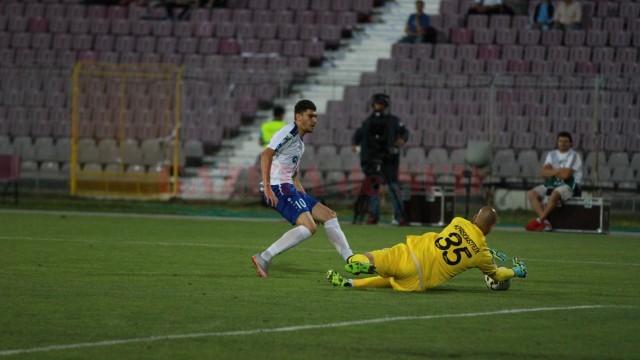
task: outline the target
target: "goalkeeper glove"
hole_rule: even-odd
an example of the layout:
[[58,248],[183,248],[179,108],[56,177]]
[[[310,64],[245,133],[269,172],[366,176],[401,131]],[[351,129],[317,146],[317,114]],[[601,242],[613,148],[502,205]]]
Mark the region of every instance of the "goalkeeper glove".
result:
[[516,278],[517,277],[526,278],[527,273],[527,269],[523,261],[519,261],[515,256],[512,260],[513,261],[513,265],[512,269],[515,273]]
[[507,255],[497,250],[490,248],[489,247],[489,251],[492,255],[494,259],[499,260],[503,262],[507,260]]

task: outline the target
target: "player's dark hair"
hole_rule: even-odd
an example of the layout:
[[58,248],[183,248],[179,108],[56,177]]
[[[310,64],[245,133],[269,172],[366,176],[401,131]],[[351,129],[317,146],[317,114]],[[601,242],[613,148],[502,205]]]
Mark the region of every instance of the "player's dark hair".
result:
[[557,138],[558,140],[560,137],[564,137],[569,139],[572,145],[573,143],[572,137],[570,133],[566,131],[563,131],[558,133]]
[[273,116],[276,118],[280,118],[284,115],[285,111],[285,110],[282,106],[278,105],[275,105],[273,109]]
[[294,109],[296,115],[297,114],[301,114],[307,111],[308,110],[316,110],[316,106],[315,105],[312,101],[308,100],[304,99],[306,100],[301,100],[297,102]]

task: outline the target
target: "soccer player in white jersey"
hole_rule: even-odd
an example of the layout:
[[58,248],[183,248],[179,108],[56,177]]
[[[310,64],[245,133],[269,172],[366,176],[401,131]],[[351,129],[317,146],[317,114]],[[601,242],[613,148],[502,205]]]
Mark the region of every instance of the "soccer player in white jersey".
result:
[[[545,178],[545,183],[537,186],[528,191],[528,198],[533,209],[536,213],[538,217],[531,220],[524,228],[529,231],[552,231],[552,224],[546,219],[555,208],[558,202],[564,202],[571,197],[580,193],[580,186],[583,174],[582,169],[582,160],[579,154],[572,149],[572,138],[570,133],[566,132],[560,132],[557,137],[557,149],[549,152],[547,155],[541,170],[541,175]],[[545,195],[549,195],[548,201],[545,207],[542,207],[541,200]]]
[[353,253],[341,228],[335,212],[306,193],[299,179],[299,162],[304,152],[303,138],[305,134],[313,132],[317,122],[316,106],[309,100],[301,100],[295,106],[294,112],[295,121],[285,126],[274,135],[267,147],[261,154],[261,161],[262,183],[261,190],[266,203],[277,211],[295,227],[285,233],[264,251],[253,256],[252,260],[257,268],[259,277],[268,277],[268,268],[274,257],[295,246],[313,235],[316,230],[316,222],[324,224],[325,230],[330,241],[346,262]]

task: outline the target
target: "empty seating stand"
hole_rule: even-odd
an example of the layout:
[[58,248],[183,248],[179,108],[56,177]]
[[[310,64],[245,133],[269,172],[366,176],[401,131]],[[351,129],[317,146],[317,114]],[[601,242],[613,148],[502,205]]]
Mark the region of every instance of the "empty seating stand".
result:
[[[16,137],[29,137],[32,144],[55,146],[70,136],[70,118],[71,70],[77,60],[122,63],[172,63],[185,66],[182,140],[189,143],[188,152],[193,153],[195,143],[207,151],[218,149],[223,138],[236,135],[242,117],[252,117],[259,106],[266,105],[275,98],[279,87],[286,88],[295,79],[305,78],[309,66],[321,64],[327,48],[339,46],[340,39],[353,31],[358,21],[367,21],[373,6],[373,0],[353,0],[320,2],[302,1],[229,1],[226,8],[194,8],[183,21],[171,21],[163,5],[154,8],[95,5],[86,5],[80,0],[29,2],[7,0],[0,4],[0,136],[7,136],[11,148]],[[109,144],[117,135],[116,126],[118,101],[114,101],[113,87],[103,85],[81,89],[92,94],[81,101],[80,114],[91,120],[80,126],[81,137],[93,140],[96,144]],[[157,119],[164,118],[158,103],[145,101],[145,95],[154,92],[152,88],[145,88],[126,107],[127,118],[134,122],[126,128],[127,136],[141,146],[148,140],[168,135],[172,129],[159,126]],[[68,161],[68,155],[58,159],[55,152],[40,151],[35,159],[28,159],[49,174],[54,172],[54,164],[61,170]],[[100,164],[103,168],[113,163],[114,156],[108,145],[101,149],[108,160],[96,159],[93,151],[85,152],[86,164]],[[155,168],[148,159],[143,157],[147,170]]]

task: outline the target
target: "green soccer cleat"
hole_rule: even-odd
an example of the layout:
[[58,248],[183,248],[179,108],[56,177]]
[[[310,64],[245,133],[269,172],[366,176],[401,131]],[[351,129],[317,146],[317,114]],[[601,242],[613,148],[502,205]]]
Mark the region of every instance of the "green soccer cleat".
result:
[[341,275],[333,270],[327,270],[329,271],[325,274],[327,279],[332,285],[337,286],[346,287],[350,287],[352,286],[351,282],[347,279],[343,278],[342,275]]
[[346,264],[344,268],[346,271],[354,275],[358,275],[362,273],[369,274],[373,274],[377,273],[377,271],[375,265],[369,263],[365,263],[356,261],[355,262],[351,262]]

